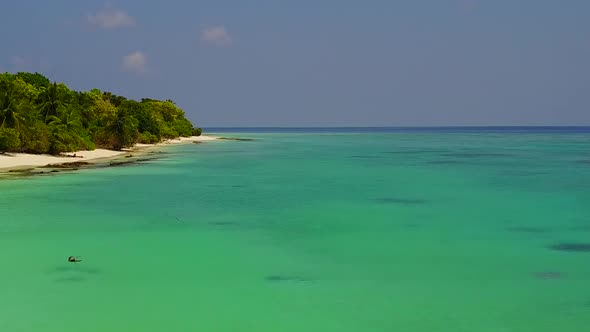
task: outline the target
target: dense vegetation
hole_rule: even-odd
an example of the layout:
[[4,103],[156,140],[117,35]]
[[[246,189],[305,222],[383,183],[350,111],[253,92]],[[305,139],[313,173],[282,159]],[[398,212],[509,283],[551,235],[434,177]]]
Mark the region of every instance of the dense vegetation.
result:
[[21,73],[14,74],[6,73],[0,75],[0,152],[53,153],[94,149],[98,147],[118,150],[136,143],[155,143],[164,139],[182,136],[200,135],[202,129],[196,128],[185,117],[184,112],[170,100],[164,101],[149,99],[137,101],[95,89],[88,92],[80,92],[72,90],[62,83],[51,83],[49,79],[38,73]]

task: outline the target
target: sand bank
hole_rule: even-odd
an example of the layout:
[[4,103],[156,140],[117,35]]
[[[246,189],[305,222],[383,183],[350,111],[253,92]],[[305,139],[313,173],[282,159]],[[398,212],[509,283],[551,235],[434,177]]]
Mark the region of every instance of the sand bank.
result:
[[182,144],[187,143],[209,141],[217,139],[216,137],[208,136],[195,136],[191,137],[184,137],[177,139],[167,140],[157,144],[138,144],[132,148],[120,151],[116,151],[103,149],[98,149],[90,151],[79,151],[61,154],[56,156],[52,155],[40,155],[20,153],[14,153],[0,154],[0,172],[6,172],[12,170],[38,167],[53,164],[57,164],[70,163],[79,161],[86,162],[94,162],[117,158],[127,153],[150,147],[175,144]]

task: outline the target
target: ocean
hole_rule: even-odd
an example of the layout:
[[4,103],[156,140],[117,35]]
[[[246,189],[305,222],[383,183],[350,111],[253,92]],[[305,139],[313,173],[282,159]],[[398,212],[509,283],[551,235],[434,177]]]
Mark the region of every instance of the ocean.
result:
[[[585,331],[590,324],[590,127],[488,128],[254,128],[210,128],[207,133],[254,139],[250,141],[221,141],[165,147],[161,158],[128,167],[102,168],[0,181],[0,331],[4,332],[257,331],[301,331],[524,332]],[[79,263],[66,262],[71,254],[84,260]]]

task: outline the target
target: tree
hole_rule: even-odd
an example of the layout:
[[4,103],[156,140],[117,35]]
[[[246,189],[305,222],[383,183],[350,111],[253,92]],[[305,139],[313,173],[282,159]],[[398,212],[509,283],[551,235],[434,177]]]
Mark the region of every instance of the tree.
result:
[[193,126],[190,122],[190,121],[183,117],[174,120],[172,124],[173,129],[177,132],[179,136],[187,137],[191,136],[193,132]]
[[121,96],[115,95],[110,92],[104,92],[103,95],[105,98],[105,99],[110,101],[115,107],[119,107],[123,102],[127,100],[126,98]]
[[16,74],[0,73],[0,130],[2,130],[2,143],[3,151],[23,151],[33,153],[55,153],[85,149],[93,149],[97,146],[119,149],[141,142],[155,143],[164,138],[173,138],[200,133],[186,118],[184,112],[171,100],[162,101],[145,97],[140,102],[96,89],[86,92],[78,92],[71,90],[63,83],[51,83],[43,74],[21,72]]
[[[24,131],[24,127],[26,120],[26,115],[30,110],[30,106],[27,101],[17,101],[11,100],[7,103],[6,107],[0,106],[0,128],[13,128],[20,132]],[[4,104],[4,102],[0,100],[0,104]]]
[[47,87],[39,96],[40,112],[44,115],[46,123],[50,123],[50,116],[57,116],[57,110],[61,107],[65,107],[69,102],[68,94],[69,90],[64,84],[58,84],[54,82]]
[[37,121],[30,125],[27,129],[26,135],[22,135],[21,138],[22,150],[27,153],[42,154],[50,152],[52,145],[52,134],[48,126],[42,121]]
[[15,100],[11,97],[11,91],[6,88],[0,87],[0,128],[4,128],[10,125],[10,121],[14,121],[14,114],[16,111],[16,104]]
[[139,133],[137,129],[138,124],[138,120],[134,118],[121,109],[117,113],[115,121],[111,124],[110,128],[110,132],[114,134],[113,149],[117,150],[121,150],[122,148],[132,146],[136,142]]
[[51,149],[54,153],[75,151],[85,147],[84,140],[81,136],[82,136],[83,127],[81,122],[81,118],[78,110],[72,107],[68,108],[59,108],[58,116],[49,116],[49,126],[54,137]]
[[26,98],[26,83],[19,79],[8,82],[4,82],[0,83],[0,128],[14,128],[21,133],[26,117],[26,113],[31,111],[31,106],[29,102]]
[[0,128],[0,153],[16,151],[20,148],[21,141],[20,143],[19,133],[15,129],[11,128]]
[[25,82],[34,86],[38,88],[47,88],[51,84],[50,80],[43,75],[39,73],[35,72],[36,73],[22,72],[18,72],[15,76],[16,78],[20,78],[21,79]]
[[132,116],[138,120],[138,128],[139,133],[144,133],[148,134],[149,140],[154,140],[155,136],[158,142],[161,137],[161,131],[160,124],[152,108],[150,103],[146,102],[137,102],[133,100],[128,100],[122,104],[118,109],[124,110],[131,116]]

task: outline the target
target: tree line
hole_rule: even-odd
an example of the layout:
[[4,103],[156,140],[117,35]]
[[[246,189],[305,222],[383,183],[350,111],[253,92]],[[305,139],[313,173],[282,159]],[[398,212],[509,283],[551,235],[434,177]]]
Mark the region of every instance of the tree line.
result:
[[36,73],[19,72],[15,74],[7,73],[0,74],[0,152],[22,152],[40,154],[47,153],[56,154],[64,152],[102,148],[118,150],[132,146],[136,143],[156,143],[164,139],[201,135],[201,128],[195,128],[185,116],[184,112],[170,100],[163,101],[145,98],[138,101],[95,89],[87,92],[81,92],[72,90],[62,83],[52,82],[42,74]]

